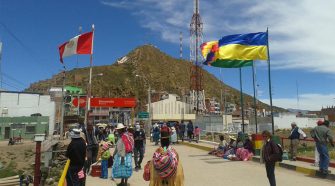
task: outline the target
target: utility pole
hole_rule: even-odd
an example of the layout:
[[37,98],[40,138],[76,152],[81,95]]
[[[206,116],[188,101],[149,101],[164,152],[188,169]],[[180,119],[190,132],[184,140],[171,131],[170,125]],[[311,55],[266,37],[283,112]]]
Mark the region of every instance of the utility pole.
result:
[[0,40],[0,88],[2,89],[3,80],[2,77],[2,43]]
[[65,70],[64,68],[62,80],[63,81],[62,84],[62,92],[61,107],[61,117],[60,132],[60,138],[63,139],[64,131],[63,126],[64,128],[64,95],[65,79]]
[[152,115],[151,100],[151,87],[149,83],[148,84],[148,106],[149,118],[149,122],[148,122],[150,129],[152,125]]

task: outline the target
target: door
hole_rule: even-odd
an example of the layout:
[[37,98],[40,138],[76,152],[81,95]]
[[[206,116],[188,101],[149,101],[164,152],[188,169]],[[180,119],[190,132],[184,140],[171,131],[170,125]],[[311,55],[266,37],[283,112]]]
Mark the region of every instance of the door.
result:
[[4,135],[5,139],[9,139],[10,135],[10,127],[5,127],[5,137]]

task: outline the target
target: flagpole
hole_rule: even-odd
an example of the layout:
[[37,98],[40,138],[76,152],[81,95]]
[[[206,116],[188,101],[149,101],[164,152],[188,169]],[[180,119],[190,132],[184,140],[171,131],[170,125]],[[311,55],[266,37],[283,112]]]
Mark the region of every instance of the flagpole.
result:
[[[80,103],[79,105],[80,99],[80,95],[79,94],[77,95],[78,103],[77,109],[78,119],[80,118]],[[82,26],[79,26],[79,36],[82,32]],[[77,56],[77,63],[76,67],[78,68],[79,58],[77,54],[76,58]],[[78,87],[78,84],[77,85]]]
[[2,89],[3,82],[2,75],[2,62],[1,64],[2,58],[2,43],[0,40],[0,88]]
[[64,134],[64,113],[65,111],[64,104],[65,106],[64,101],[64,95],[65,97],[64,93],[65,83],[66,72],[65,63],[63,67],[64,68],[63,72],[62,83],[62,92],[61,107],[61,115],[60,130],[60,139],[65,139],[63,138]]
[[[89,77],[88,92],[87,97],[86,101],[87,100],[86,104],[87,108],[85,114],[86,112],[85,117],[85,126],[87,129],[87,125],[89,114],[88,114],[91,108],[90,102],[91,98],[92,86],[92,74],[93,58],[93,46],[94,36],[94,32],[95,28],[93,23],[92,28],[92,33],[93,31],[92,40],[92,48],[90,56],[90,62]],[[94,122],[93,123],[94,125]]]
[[255,63],[255,60],[252,64],[253,80],[253,85],[254,97],[253,102],[254,100],[254,111],[255,119],[256,135],[258,132],[258,126],[257,115],[257,111],[256,96],[256,88],[255,84],[256,80]]
[[267,47],[268,63],[268,74],[269,88],[270,104],[271,114],[272,130],[272,134],[274,134],[274,119],[273,112],[272,97],[272,91],[271,78],[270,63],[269,45],[268,38],[268,27],[266,32],[267,42]]
[[240,94],[241,104],[242,120],[242,130],[243,134],[245,132],[244,127],[244,108],[243,95],[242,80],[242,69],[240,66],[239,70],[240,78]]

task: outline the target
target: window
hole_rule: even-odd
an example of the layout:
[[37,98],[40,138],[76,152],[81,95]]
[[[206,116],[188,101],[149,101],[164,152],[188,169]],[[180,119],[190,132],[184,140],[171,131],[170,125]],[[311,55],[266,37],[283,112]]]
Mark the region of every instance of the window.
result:
[[26,126],[26,133],[35,133],[36,127],[37,126]]
[[23,124],[11,124],[11,128],[14,129],[23,129],[25,125]]

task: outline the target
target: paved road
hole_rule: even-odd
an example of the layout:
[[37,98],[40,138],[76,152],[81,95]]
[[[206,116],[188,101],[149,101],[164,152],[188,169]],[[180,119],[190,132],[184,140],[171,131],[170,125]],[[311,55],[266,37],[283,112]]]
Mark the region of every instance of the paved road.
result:
[[[224,186],[228,185],[233,186],[241,186],[245,185],[252,186],[269,186],[267,179],[264,165],[250,161],[248,162],[236,162],[226,161],[222,159],[207,155],[205,151],[181,145],[176,145],[175,147],[178,152],[184,168],[185,180],[185,186]],[[329,186],[334,186],[334,181],[330,181],[317,178],[312,178],[296,172],[281,168],[276,168],[277,185],[312,186],[316,185]],[[117,184],[110,179],[104,180],[99,178],[87,177],[87,186],[113,186]],[[129,180],[129,186],[147,186],[149,182],[145,182],[142,177],[143,170],[134,173],[132,177]],[[149,144],[147,148],[144,162],[148,161],[156,147]],[[120,180],[116,180],[118,184]],[[109,175],[111,174],[109,170]]]

